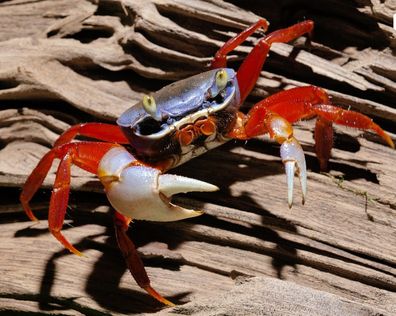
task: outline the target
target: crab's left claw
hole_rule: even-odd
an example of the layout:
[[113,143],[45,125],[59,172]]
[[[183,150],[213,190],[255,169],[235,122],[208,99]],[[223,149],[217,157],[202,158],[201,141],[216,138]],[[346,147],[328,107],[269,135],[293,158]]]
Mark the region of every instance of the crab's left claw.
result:
[[285,166],[286,175],[287,179],[288,193],[288,204],[290,209],[292,207],[293,199],[293,185],[294,175],[295,171],[298,174],[301,186],[302,194],[302,202],[304,205],[307,191],[307,181],[306,164],[305,160],[304,153],[300,144],[294,137],[291,137],[282,143],[280,150],[281,158]]
[[142,220],[157,221],[175,221],[187,218],[201,215],[203,211],[197,211],[184,208],[171,203],[172,195],[179,193],[185,193],[195,191],[206,192],[219,190],[217,186],[201,181],[181,176],[166,174],[155,168],[142,165],[136,165],[136,159],[122,147],[117,147],[104,156],[99,166],[98,175],[105,187],[106,193],[109,200],[113,207],[120,213],[130,218]]

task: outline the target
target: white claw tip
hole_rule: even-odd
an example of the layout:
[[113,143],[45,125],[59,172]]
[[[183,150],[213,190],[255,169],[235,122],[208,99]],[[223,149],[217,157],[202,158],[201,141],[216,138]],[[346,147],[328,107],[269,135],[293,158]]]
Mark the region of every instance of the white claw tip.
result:
[[198,180],[181,176],[169,174],[163,174],[159,176],[158,190],[166,196],[169,197],[175,194],[182,193],[186,193],[195,191],[202,192],[211,192],[219,190],[217,186]]
[[287,178],[288,192],[288,204],[290,209],[293,202],[293,190],[294,174],[296,170],[300,181],[302,193],[302,204],[306,203],[305,202],[307,189],[306,181],[307,183],[307,176],[305,159],[303,151],[300,145],[297,140],[293,137],[282,144],[281,149],[281,158],[285,165],[285,169]]
[[289,208],[291,208],[293,203],[293,195],[294,175],[295,165],[295,161],[286,161],[285,164],[285,169],[287,181],[288,193],[288,204]]

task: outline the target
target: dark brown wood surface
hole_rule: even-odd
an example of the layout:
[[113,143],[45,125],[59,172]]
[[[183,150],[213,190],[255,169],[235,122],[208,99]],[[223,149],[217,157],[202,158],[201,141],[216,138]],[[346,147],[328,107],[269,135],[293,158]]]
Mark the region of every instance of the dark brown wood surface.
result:
[[[396,125],[396,83],[395,32],[392,27],[392,16],[396,9],[395,1],[354,0],[298,1],[238,1],[202,0],[96,1],[69,0],[25,1],[0,1],[0,313],[7,315],[12,311],[62,315],[110,315],[144,313],[220,314],[227,298],[232,295],[235,315],[249,304],[240,295],[248,293],[254,299],[259,293],[266,293],[255,311],[281,315],[287,306],[295,315],[303,312],[290,308],[298,302],[313,313],[331,314],[321,302],[317,293],[334,294],[329,302],[344,302],[342,311],[346,314],[396,315],[396,226],[395,151],[387,147],[377,136],[370,133],[338,127],[329,172],[320,174],[313,147],[313,121],[298,122],[295,132],[305,151],[308,168],[308,197],[305,206],[300,205],[298,182],[292,210],[287,208],[285,175],[279,157],[279,147],[265,136],[245,142],[231,142],[171,171],[218,185],[220,192],[177,196],[173,202],[205,211],[205,215],[195,219],[167,224],[136,222],[131,225],[130,234],[138,246],[154,286],[160,293],[179,304],[192,303],[165,311],[136,285],[126,270],[114,239],[110,209],[97,179],[77,168],[73,168],[72,189],[64,234],[86,255],[82,258],[67,253],[47,230],[46,215],[55,165],[31,205],[41,220],[39,224],[29,223],[18,202],[20,187],[34,166],[62,132],[76,122],[97,121],[110,122],[147,92],[154,91],[171,82],[205,70],[210,59],[223,42],[261,17],[268,18],[272,31],[308,18],[315,20],[316,26],[310,45],[304,37],[290,44],[275,44],[255,89],[245,104],[245,109],[255,102],[282,89],[312,84],[327,88],[335,104],[367,114],[384,127],[395,141]],[[231,66],[237,66],[258,38],[258,33],[230,55]],[[238,290],[234,279],[239,276],[255,276],[272,278],[261,278]],[[303,300],[298,291],[316,299]],[[277,290],[283,287],[286,294],[280,299]],[[257,284],[267,283],[264,291]],[[273,278],[288,281],[279,283]]]

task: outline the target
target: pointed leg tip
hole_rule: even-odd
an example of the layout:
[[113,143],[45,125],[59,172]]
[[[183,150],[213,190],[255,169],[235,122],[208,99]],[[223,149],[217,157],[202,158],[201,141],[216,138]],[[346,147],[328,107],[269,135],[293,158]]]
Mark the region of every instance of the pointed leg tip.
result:
[[70,252],[80,257],[86,257],[83,253],[76,249],[76,248],[72,246],[70,247],[66,247]]
[[287,183],[288,195],[288,202],[289,210],[292,206],[293,202],[293,190],[294,182],[293,184],[294,178],[295,166],[295,162],[293,161],[286,161],[285,164],[286,179]]
[[170,307],[173,307],[177,305],[175,304],[170,301],[166,299],[155,290],[149,285],[142,288],[150,295],[158,301]]
[[300,178],[301,187],[302,191],[302,205],[304,205],[306,201],[307,194],[306,179],[302,179]]
[[52,230],[50,229],[51,232],[56,239],[67,249],[72,253],[80,257],[84,257],[83,253],[76,249],[63,235],[60,231],[56,230]]
[[21,201],[21,203],[26,214],[31,221],[35,222],[39,222],[39,221],[35,215],[33,213],[29,206],[23,201]]
[[162,302],[166,305],[170,307],[174,307],[177,305],[168,300],[164,298]]

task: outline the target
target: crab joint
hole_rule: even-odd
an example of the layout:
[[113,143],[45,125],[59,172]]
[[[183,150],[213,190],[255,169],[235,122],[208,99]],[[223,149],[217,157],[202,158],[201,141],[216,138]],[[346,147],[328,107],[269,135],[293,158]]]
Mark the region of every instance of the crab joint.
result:
[[266,121],[268,122],[267,125],[268,130],[271,138],[274,138],[277,142],[281,144],[288,139],[293,136],[293,130],[291,124],[286,120],[280,116],[274,113],[269,113],[268,112]]
[[[217,191],[217,187],[205,182],[185,177],[168,174],[162,174],[160,170],[151,167],[134,164],[135,158],[122,147],[118,147],[110,150],[102,159],[99,166],[99,177],[103,183],[111,179],[112,183],[105,183],[106,193],[109,200],[113,207],[120,213],[133,219],[155,221],[174,221],[201,215],[203,212],[188,209],[172,204],[171,201],[172,195],[179,193],[185,193],[195,191]],[[125,156],[129,155],[129,162]]]

